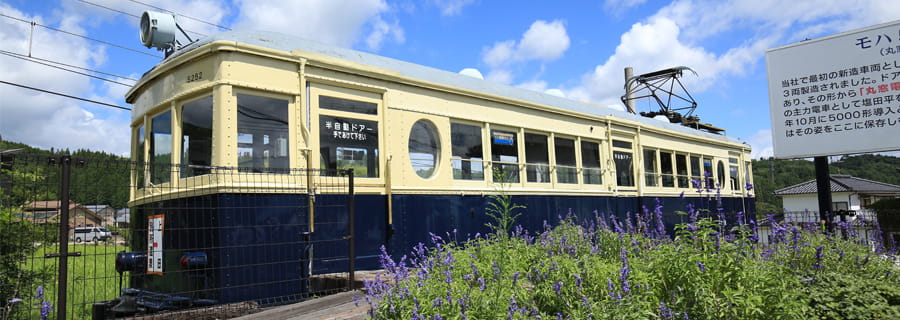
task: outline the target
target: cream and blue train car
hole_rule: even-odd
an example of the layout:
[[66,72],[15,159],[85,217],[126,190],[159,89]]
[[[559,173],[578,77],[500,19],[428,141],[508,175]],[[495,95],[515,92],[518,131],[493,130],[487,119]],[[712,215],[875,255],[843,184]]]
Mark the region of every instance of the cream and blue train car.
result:
[[[668,214],[688,205],[728,212],[753,212],[753,200],[745,185],[751,183],[750,147],[739,140],[612,109],[362,52],[339,48],[276,33],[226,32],[199,40],[177,51],[146,73],[126,96],[132,106],[132,153],[135,161],[172,164],[178,170],[155,170],[159,165],[149,165],[135,174],[131,201],[135,226],[147,226],[151,208],[178,208],[186,211],[165,215],[165,230],[207,230],[205,235],[165,233],[165,268],[177,268],[178,254],[198,248],[220,248],[206,253],[209,265],[266,265],[269,256],[240,245],[294,241],[306,226],[245,233],[241,225],[255,225],[240,208],[258,205],[251,213],[260,220],[277,221],[287,227],[309,217],[293,208],[309,201],[307,193],[282,192],[308,186],[307,179],[285,179],[288,169],[355,169],[355,239],[358,268],[376,268],[378,249],[383,244],[394,254],[403,254],[419,242],[429,243],[428,233],[442,234],[454,230],[461,236],[489,231],[485,224],[493,221],[484,214],[488,196],[502,188],[526,208],[516,222],[531,231],[570,212],[586,219],[597,213],[624,216],[661,203]],[[240,286],[239,274],[298,276],[299,248],[284,249],[283,265],[244,270],[237,267],[207,280],[236,285],[240,290],[217,293],[214,298],[224,302],[280,296],[296,289]],[[692,180],[718,187],[719,203],[711,204],[706,192],[698,193]],[[167,286],[164,273],[137,283],[145,288],[163,290]],[[140,251],[148,244],[138,239],[134,249]],[[328,265],[314,266],[314,272],[327,272]],[[221,174],[230,169],[238,174]]]

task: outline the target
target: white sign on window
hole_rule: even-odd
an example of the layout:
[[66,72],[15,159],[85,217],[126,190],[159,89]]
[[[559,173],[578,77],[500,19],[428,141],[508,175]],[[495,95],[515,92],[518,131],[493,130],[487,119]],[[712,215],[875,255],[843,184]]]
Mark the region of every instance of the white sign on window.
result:
[[766,53],[774,154],[775,158],[796,158],[900,150],[900,65],[900,20],[884,24],[770,49]]
[[164,215],[154,215],[149,217],[148,221],[147,258],[147,273],[152,274],[163,274],[163,239]]

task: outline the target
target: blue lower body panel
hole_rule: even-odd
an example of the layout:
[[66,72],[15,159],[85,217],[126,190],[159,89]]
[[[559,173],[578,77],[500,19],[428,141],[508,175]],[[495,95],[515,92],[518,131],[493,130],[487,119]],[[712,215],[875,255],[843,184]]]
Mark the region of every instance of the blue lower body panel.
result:
[[[131,286],[150,291],[183,295],[196,299],[213,299],[221,303],[254,300],[264,302],[308,294],[306,276],[311,265],[313,274],[347,272],[349,243],[345,238],[349,233],[347,195],[316,195],[314,226],[310,226],[307,194],[216,194],[155,202],[136,207],[132,212],[132,226],[137,230],[131,250],[142,252],[147,251],[146,229],[148,216],[161,214],[165,216],[163,243],[165,261],[163,273],[131,276]],[[386,195],[355,195],[354,240],[356,270],[378,269],[381,245],[396,259],[406,254],[419,242],[431,245],[431,234],[463,240],[493,231],[486,224],[495,222],[484,211],[491,198],[475,195],[392,195],[393,223],[389,223]],[[661,207],[670,235],[674,225],[688,219],[675,211],[688,211],[688,205],[712,213],[754,212],[753,198],[640,197],[540,196],[514,196],[511,201],[525,206],[515,223],[532,233],[543,230],[545,223],[556,226],[561,218],[572,217],[577,221],[591,221],[597,216],[616,216],[620,219],[632,214]],[[185,252],[204,252],[208,264],[202,268],[186,269],[179,264]]]

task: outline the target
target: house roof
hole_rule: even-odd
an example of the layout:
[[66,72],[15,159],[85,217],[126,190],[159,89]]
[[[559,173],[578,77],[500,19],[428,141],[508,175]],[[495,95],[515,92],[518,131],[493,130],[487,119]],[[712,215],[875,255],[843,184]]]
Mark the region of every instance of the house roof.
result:
[[[871,194],[894,194],[900,196],[900,186],[874,181],[846,175],[830,175],[830,188],[832,193],[839,192],[851,192]],[[786,195],[813,194],[817,193],[817,189],[816,180],[811,180],[802,183],[776,190],[774,193],[777,195]]]

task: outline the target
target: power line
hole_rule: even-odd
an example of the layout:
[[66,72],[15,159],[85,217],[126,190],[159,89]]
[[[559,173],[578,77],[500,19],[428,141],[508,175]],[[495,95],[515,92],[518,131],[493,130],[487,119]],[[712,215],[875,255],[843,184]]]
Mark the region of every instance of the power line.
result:
[[89,99],[78,97],[57,92],[32,87],[16,83],[9,82],[1,80],[0,79],[0,83],[19,87],[33,90],[65,97],[69,98],[97,104],[116,108],[126,110],[132,110],[129,108],[123,107],[116,105]]
[[130,51],[137,53],[159,58],[165,58],[162,56],[145,52],[130,48],[120,45],[78,34],[55,28],[37,23],[34,21],[29,21],[25,19],[15,17],[0,13],[0,16],[30,24],[43,27],[51,30],[79,37],[97,42],[111,46]]
[[87,76],[93,77],[98,79],[128,86],[132,86],[134,84],[126,84],[115,81],[109,79],[82,73],[45,63],[39,62],[41,61],[78,69],[119,78],[137,82],[138,79],[122,76],[101,71],[67,64],[56,61],[29,56],[13,52],[2,50],[0,50],[0,54],[2,54],[32,62],[67,71]]
[[155,9],[169,12],[192,20],[213,26],[217,27],[224,30],[231,30],[230,28],[219,25],[209,22],[196,18],[191,17],[177,12],[158,7],[149,4],[134,0],[129,0],[129,1],[147,6]]

